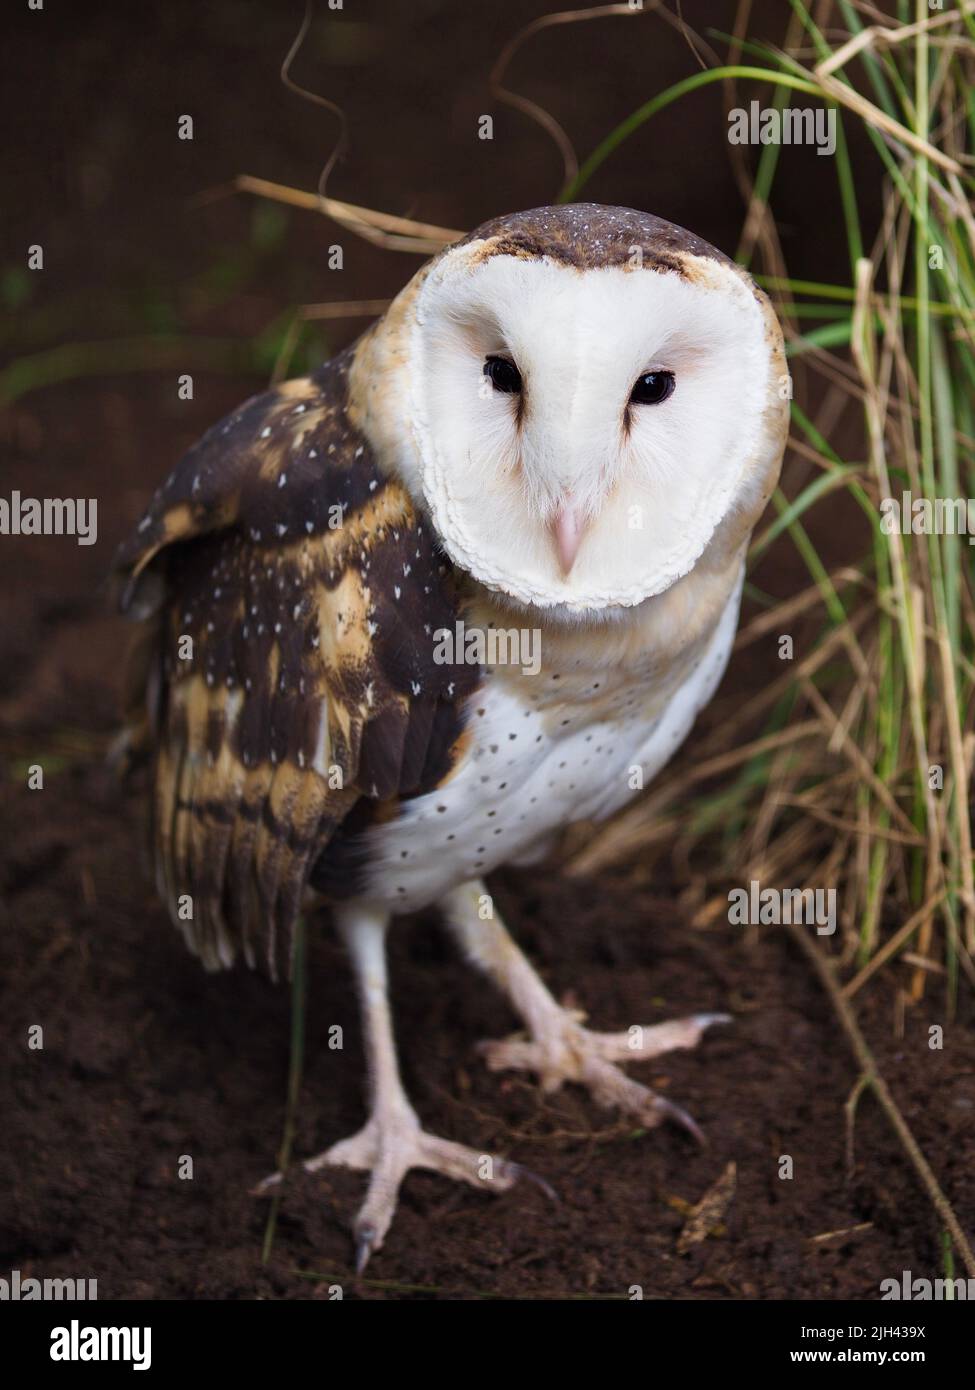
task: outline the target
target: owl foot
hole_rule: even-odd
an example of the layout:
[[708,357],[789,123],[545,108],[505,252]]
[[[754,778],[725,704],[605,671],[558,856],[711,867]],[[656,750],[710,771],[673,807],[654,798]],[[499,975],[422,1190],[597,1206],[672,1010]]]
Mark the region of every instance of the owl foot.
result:
[[580,1026],[577,1015],[561,1009],[546,1011],[531,1040],[521,1036],[481,1044],[479,1049],[491,1071],[514,1070],[535,1072],[547,1092],[557,1091],[567,1080],[584,1085],[599,1105],[620,1110],[650,1129],[668,1119],[677,1122],[703,1144],[705,1136],[691,1116],[679,1106],[628,1077],[616,1063],[649,1059],[671,1051],[696,1047],[707,1027],[732,1021],[727,1014],[704,1013],[615,1034],[593,1032]]
[[[380,1249],[396,1212],[400,1187],[409,1169],[427,1169],[486,1191],[502,1192],[510,1188],[520,1177],[535,1181],[549,1196],[555,1196],[545,1182],[519,1164],[424,1132],[413,1109],[407,1105],[375,1113],[361,1130],[302,1164],[307,1172],[314,1173],[327,1166],[342,1167],[371,1172],[367,1195],[354,1223],[355,1269],[361,1275],[371,1255]],[[268,1193],[282,1181],[282,1174],[274,1174],[255,1189],[258,1194]]]

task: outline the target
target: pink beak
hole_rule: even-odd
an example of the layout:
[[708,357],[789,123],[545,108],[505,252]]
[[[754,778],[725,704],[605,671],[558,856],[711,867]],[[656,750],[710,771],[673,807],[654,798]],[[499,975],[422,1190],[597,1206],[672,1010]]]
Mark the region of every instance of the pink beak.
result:
[[571,498],[567,498],[552,523],[552,531],[563,576],[567,577],[572,570],[585,530],[583,520],[577,507]]

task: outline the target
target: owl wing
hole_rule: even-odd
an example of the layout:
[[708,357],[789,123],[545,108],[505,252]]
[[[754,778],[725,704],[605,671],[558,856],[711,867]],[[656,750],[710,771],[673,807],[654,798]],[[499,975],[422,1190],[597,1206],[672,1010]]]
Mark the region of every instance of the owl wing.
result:
[[145,622],[129,686],[131,740],[148,755],[152,780],[152,833],[160,891],[189,945],[209,969],[232,964],[239,948],[250,964],[261,962],[275,978],[290,967],[294,924],[311,871],[352,809],[366,800],[380,809],[436,785],[449,772],[462,730],[461,699],[478,684],[477,667],[435,662],[435,630],[453,627],[458,609],[450,572],[404,487],[382,474],[346,412],[347,355],[305,379],[289,382],[253,399],[208,432],[177,466],[118,555],[123,611]]

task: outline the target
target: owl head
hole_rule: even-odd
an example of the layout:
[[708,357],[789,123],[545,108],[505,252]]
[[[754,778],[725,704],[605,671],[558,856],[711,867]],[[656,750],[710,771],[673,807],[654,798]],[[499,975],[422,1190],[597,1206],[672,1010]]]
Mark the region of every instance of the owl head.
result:
[[407,483],[455,565],[517,605],[571,615],[616,613],[664,592],[695,567],[712,546],[742,546],[775,485],[787,430],[789,391],[781,332],[770,303],[744,271],[701,239],[661,219],[633,210],[581,204],[537,209],[489,221],[424,267],[403,291],[358,356],[353,385],[362,427]]

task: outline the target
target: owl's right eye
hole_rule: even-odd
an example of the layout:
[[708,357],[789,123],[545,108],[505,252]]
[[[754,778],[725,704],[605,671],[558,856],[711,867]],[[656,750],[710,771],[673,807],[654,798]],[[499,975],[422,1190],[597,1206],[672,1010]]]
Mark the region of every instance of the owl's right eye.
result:
[[497,391],[508,393],[517,393],[521,391],[522,385],[521,376],[516,366],[510,359],[499,356],[489,356],[486,360],[484,367],[484,375],[488,377]]

